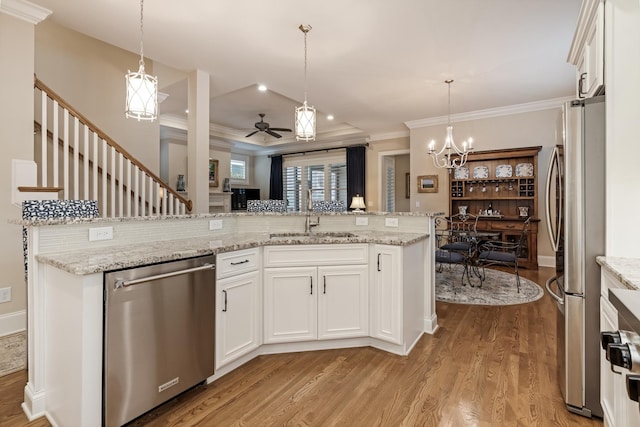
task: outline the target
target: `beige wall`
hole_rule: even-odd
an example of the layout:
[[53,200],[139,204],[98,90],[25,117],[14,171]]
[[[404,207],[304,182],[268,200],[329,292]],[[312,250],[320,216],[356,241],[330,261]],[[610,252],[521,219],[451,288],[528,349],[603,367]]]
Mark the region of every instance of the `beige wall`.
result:
[[12,302],[0,304],[0,316],[26,310],[26,285],[24,277],[22,238],[22,230],[20,226],[7,223],[11,219],[20,219],[21,209],[11,203],[12,159],[33,160],[33,82],[34,60],[34,25],[0,12],[0,56],[2,63],[0,67],[0,91],[4,102],[0,102],[0,160],[1,164],[0,187],[0,234],[2,241],[0,248],[0,288],[11,287]]
[[[125,98],[125,74],[130,70],[137,70],[139,59],[137,55],[65,28],[47,20],[36,26],[35,37],[35,72],[38,78],[147,167],[155,173],[159,174],[159,125],[157,120],[152,123],[124,118]],[[150,75],[154,72],[153,61],[145,59],[145,68]]]
[[[470,136],[474,138],[476,151],[521,147],[538,146],[543,147],[538,157],[538,215],[540,219],[538,241],[538,256],[554,257],[546,228],[545,203],[544,192],[549,159],[553,147],[562,142],[561,106],[553,109],[454,123],[454,138],[460,141]],[[437,174],[439,177],[439,193],[417,193],[417,187],[412,185],[411,194],[412,211],[439,211],[448,212],[449,176],[446,170],[435,168],[428,154],[427,144],[433,138],[440,147],[446,133],[445,124],[427,127],[412,129],[410,137],[411,153],[411,175],[413,180],[415,176]],[[421,205],[415,208],[416,201]]]
[[366,194],[365,201],[367,205],[367,210],[372,211],[376,211],[380,210],[379,191],[381,183],[380,178],[380,164],[379,166],[380,153],[400,151],[409,149],[409,137],[397,138],[370,142],[366,154]]

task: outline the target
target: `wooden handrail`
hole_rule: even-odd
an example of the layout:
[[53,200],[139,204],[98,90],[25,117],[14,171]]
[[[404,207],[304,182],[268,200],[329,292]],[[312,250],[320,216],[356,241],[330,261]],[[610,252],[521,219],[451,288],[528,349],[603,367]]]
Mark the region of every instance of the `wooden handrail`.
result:
[[184,204],[189,212],[192,208],[192,201],[185,198],[175,191],[165,182],[145,166],[127,151],[87,118],[76,110],[58,94],[40,80],[34,74],[34,87],[39,89],[46,93],[49,98],[58,102],[58,104],[70,112],[71,115],[77,118],[84,124],[89,127],[92,132],[96,133],[98,137],[106,141],[108,145],[112,147],[158,183],[176,198]]

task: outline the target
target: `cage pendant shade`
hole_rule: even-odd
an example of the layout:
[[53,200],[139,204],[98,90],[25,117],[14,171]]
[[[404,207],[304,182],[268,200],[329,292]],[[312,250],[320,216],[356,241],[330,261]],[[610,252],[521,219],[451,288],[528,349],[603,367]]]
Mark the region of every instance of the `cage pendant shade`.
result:
[[140,53],[139,68],[137,72],[132,72],[129,70],[125,77],[126,85],[126,94],[125,117],[140,120],[154,121],[157,117],[158,111],[158,104],[157,77],[145,74],[143,47],[143,22],[144,0],[140,0]]
[[312,141],[315,139],[316,129],[316,111],[314,107],[308,105],[306,99],[302,106],[295,108],[295,118],[296,140],[301,141]]
[[157,118],[158,105],[157,88],[157,78],[146,74],[142,64],[138,72],[130,72],[125,76],[126,84],[126,103],[125,116],[129,118],[152,121]]

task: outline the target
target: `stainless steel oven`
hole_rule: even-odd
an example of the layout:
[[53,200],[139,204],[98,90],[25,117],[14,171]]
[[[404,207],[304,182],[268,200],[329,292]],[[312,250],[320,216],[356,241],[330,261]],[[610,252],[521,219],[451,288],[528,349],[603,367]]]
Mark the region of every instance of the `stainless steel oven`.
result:
[[180,393],[198,384],[214,373],[215,256],[206,256],[105,273],[105,302],[103,381],[103,426],[119,426],[130,421]]

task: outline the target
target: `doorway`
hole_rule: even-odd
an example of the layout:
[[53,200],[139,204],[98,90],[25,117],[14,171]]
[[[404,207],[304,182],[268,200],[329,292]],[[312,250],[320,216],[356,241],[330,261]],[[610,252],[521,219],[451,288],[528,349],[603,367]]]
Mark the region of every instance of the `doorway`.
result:
[[379,153],[379,177],[378,192],[379,210],[389,212],[406,212],[410,211],[410,200],[407,185],[407,176],[410,170],[410,159],[409,150],[405,149]]

